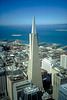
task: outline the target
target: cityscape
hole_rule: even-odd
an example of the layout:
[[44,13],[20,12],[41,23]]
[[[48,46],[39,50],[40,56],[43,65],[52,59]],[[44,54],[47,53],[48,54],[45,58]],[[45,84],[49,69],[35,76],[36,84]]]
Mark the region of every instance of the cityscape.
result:
[[[66,0],[61,0],[61,3],[59,6],[60,8],[66,7],[65,9],[65,15],[62,15],[64,18],[65,19],[58,17],[58,21],[56,22],[53,21],[51,17],[52,22],[51,22],[49,17],[47,22],[46,20],[45,22],[48,25],[40,25],[43,24],[44,24],[43,18],[41,23],[41,20],[36,16],[40,15],[39,17],[41,18],[43,17],[38,13],[38,15],[35,13],[38,11],[37,9],[38,6],[38,9],[42,8],[43,7],[43,12],[44,10],[44,5],[45,5],[46,9],[45,12],[48,16],[47,11],[49,10],[47,9],[48,5],[51,11],[52,10],[53,12],[53,9],[51,8],[50,7],[54,5],[54,6],[58,7],[57,2],[57,0],[56,3],[51,0],[51,2],[48,0],[48,2],[46,1],[42,1],[44,2],[40,4],[40,0],[39,1],[39,5],[37,1],[37,0],[35,4],[32,0],[32,2],[29,0],[31,2],[31,6],[27,0],[26,4],[24,0],[23,2],[20,0],[20,3],[16,1],[13,2],[17,5],[8,7],[6,8],[4,9],[4,7],[0,13],[0,21],[1,21],[0,25],[0,100],[67,100],[67,43],[66,39],[67,33],[67,26],[66,13],[67,9],[66,4],[65,4]],[[24,18],[21,22],[21,18],[20,16],[22,12],[18,10],[18,17],[15,17],[15,14],[14,17],[17,18],[18,18],[19,23],[15,23],[17,22],[13,17],[12,13],[14,14],[14,12],[8,14],[8,12],[13,11],[13,8],[16,12],[16,9],[21,9],[22,5],[24,10],[23,12],[25,15],[22,17]],[[21,34],[22,30],[22,27],[28,32],[30,33],[26,35]],[[25,11],[26,9],[30,10],[30,15],[29,15],[27,11],[28,17],[23,17],[26,16],[26,12]],[[16,29],[18,32],[19,33],[14,32],[16,31],[12,32],[12,28],[16,28]],[[25,21],[25,28],[21,24],[21,23],[24,24],[24,19]],[[3,1],[0,3],[5,5],[9,3],[4,3]],[[31,28],[29,28],[30,21],[31,18]],[[49,38],[47,39],[48,43],[46,41],[47,35],[49,35]],[[57,33],[59,34],[53,36],[55,37],[53,38],[52,35]],[[55,40],[58,42],[55,42],[51,39],[57,39]],[[64,12],[62,9],[62,13],[60,12],[61,15]],[[29,17],[29,20],[25,19],[25,18]],[[35,7],[36,8],[34,11],[32,9]],[[4,34],[2,33],[1,32],[8,32]],[[34,16],[31,14],[32,12],[33,11]],[[12,5],[13,1],[10,1]],[[3,11],[4,11],[4,15],[2,15]],[[8,16],[6,17],[6,11]],[[9,20],[8,15],[9,16],[11,20]],[[10,30],[11,30],[11,34],[9,34]],[[59,13],[59,10],[57,9],[58,12],[56,13]],[[56,18],[57,17],[55,15],[54,18]],[[14,26],[14,25],[18,25],[15,27]],[[43,33],[44,31],[45,28],[45,33]],[[40,33],[39,33],[41,30],[41,36]],[[9,37],[8,36],[8,35],[12,35]],[[25,40],[24,44],[23,41],[23,40]],[[31,11],[30,8],[27,7],[31,7]],[[46,19],[47,20],[46,15],[45,16]],[[51,31],[52,32],[54,33],[51,34]],[[50,43],[50,39],[52,40]],[[59,4],[60,0],[58,2]],[[47,3],[46,4],[42,4],[45,3]],[[19,26],[20,24],[21,26],[21,27]],[[30,30],[26,30],[28,29],[30,29]],[[11,36],[12,39],[10,39]],[[62,39],[63,37],[64,39],[64,40]],[[66,41],[65,43],[63,42]],[[8,8],[9,7],[9,10],[8,9]],[[12,20],[11,18],[12,16]],[[28,26],[27,24],[28,22]]]

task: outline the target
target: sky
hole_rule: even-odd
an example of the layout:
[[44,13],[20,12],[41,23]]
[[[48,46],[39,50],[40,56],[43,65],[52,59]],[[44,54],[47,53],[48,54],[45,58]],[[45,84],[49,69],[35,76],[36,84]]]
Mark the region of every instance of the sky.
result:
[[31,25],[32,21],[33,15],[35,15],[36,23],[38,25],[53,24],[67,24],[67,0],[0,0],[0,26],[4,26],[7,25],[5,26],[14,25]]

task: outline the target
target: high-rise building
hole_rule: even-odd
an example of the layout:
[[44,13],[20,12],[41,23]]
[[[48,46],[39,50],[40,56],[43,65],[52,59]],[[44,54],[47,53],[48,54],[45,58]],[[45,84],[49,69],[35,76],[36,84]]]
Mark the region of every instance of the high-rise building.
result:
[[39,87],[37,88],[43,88],[42,79],[40,65],[39,56],[38,52],[39,54],[38,49],[38,47],[37,36],[35,22],[35,17],[33,16],[32,30],[31,34],[29,34],[30,42],[30,54],[29,58],[28,71],[28,77],[29,81],[32,80],[32,83],[37,86]]
[[62,67],[57,65],[53,68],[52,69],[52,85],[53,87],[54,75],[54,74],[59,73],[62,71],[64,71],[66,70]]
[[40,90],[38,89],[39,88],[34,85],[32,85],[27,87],[26,87],[22,89],[21,96],[21,100],[42,100],[42,97],[41,99],[42,94]]
[[59,93],[58,100],[67,100],[67,82],[66,84],[60,85],[59,86]]
[[61,55],[60,58],[60,66],[65,67],[63,68],[67,69],[67,55]]
[[6,91],[6,81],[5,70],[2,68],[0,68],[0,95],[4,95]]
[[44,58],[42,61],[42,69],[46,70],[48,73],[52,73],[52,69],[55,65],[54,61]]
[[22,91],[23,88],[27,86],[29,86],[30,83],[26,78],[24,74],[20,74],[18,75],[12,75],[14,76],[10,75],[12,76],[7,76],[7,87],[8,95],[10,98],[10,100],[20,100],[20,95]]
[[[67,83],[67,71],[63,72],[54,74],[53,85],[53,99],[58,100],[59,89],[59,85],[66,83]],[[61,100],[61,99],[60,98],[60,100]]]

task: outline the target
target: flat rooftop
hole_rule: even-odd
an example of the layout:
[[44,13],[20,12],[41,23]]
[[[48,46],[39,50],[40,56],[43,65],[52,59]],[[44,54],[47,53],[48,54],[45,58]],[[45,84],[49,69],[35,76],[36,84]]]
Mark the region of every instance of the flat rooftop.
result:
[[65,92],[64,93],[67,97],[67,83],[59,86],[59,91]]
[[57,72],[65,72],[66,74],[67,70],[66,68],[65,70],[65,68],[58,65],[52,69],[59,71]]
[[55,75],[62,79],[62,78],[67,79],[67,72],[63,72],[61,73],[56,73]]
[[24,88],[24,91],[28,94],[35,93],[39,91],[38,87],[37,87],[33,85],[32,89],[30,86],[26,88]]
[[10,80],[15,83],[21,81],[22,79],[22,81],[26,80],[27,77],[23,74],[18,74],[20,75],[14,75],[9,77]]

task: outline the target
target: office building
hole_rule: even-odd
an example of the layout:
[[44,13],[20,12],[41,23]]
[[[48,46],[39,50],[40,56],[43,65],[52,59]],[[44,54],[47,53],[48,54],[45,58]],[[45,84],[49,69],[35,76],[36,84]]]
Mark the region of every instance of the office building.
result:
[[[63,72],[62,70],[62,72],[54,74],[53,85],[53,99],[58,100],[59,89],[59,85],[61,85],[65,83],[67,83],[67,71]],[[61,100],[61,99],[60,98],[60,100]]]
[[60,58],[60,66],[65,67],[63,68],[67,69],[67,55],[61,55]]
[[21,95],[21,100],[42,100],[41,95],[42,97],[42,94],[40,90],[38,89],[39,88],[34,85],[30,85],[32,86],[29,86],[25,88],[23,88]]
[[44,58],[42,61],[42,69],[46,70],[49,74],[52,73],[52,69],[55,65],[54,61]]
[[7,87],[8,95],[10,98],[10,100],[20,100],[20,96],[21,92],[24,87],[29,86],[30,83],[28,81],[25,75],[23,74],[18,74],[20,75],[7,76]]
[[2,68],[0,68],[0,95],[5,95],[6,87],[6,81],[5,70]]
[[3,47],[0,46],[0,52],[4,51],[3,50]]
[[67,82],[66,84],[60,85],[59,86],[59,93],[58,100],[67,100]]
[[66,84],[60,85],[59,86],[59,93],[58,100],[67,100],[67,82]]
[[53,68],[52,69],[52,85],[53,87],[54,75],[54,74],[59,73],[62,71],[65,71],[63,67],[57,65]]
[[42,79],[40,65],[39,56],[38,52],[39,54],[38,49],[38,47],[37,36],[35,22],[35,17],[33,16],[32,30],[31,34],[29,34],[30,42],[30,53],[29,58],[28,71],[28,77],[29,81],[32,80],[32,83],[38,87],[39,88],[43,88]]

